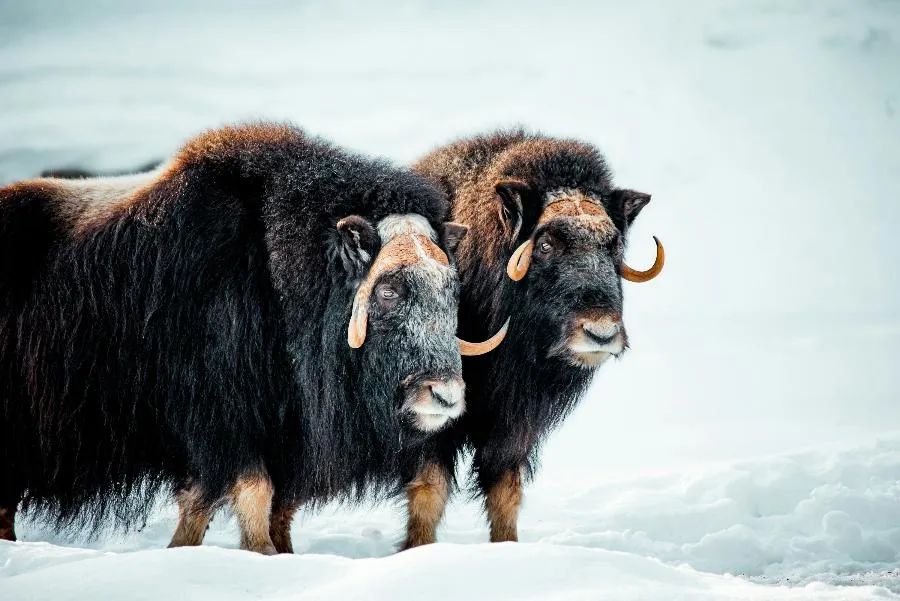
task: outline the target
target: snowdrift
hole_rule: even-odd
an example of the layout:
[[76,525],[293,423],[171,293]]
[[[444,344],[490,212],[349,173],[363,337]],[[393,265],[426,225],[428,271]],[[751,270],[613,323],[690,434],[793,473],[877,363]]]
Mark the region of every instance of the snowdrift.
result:
[[[175,509],[162,501],[154,518],[141,531],[125,536],[109,532],[90,542],[73,535],[55,535],[26,520],[19,532],[26,542],[0,544],[0,585],[4,601],[34,598],[99,599],[125,594],[132,598],[165,600],[187,596],[203,599],[285,598],[320,599],[430,598],[543,599],[900,599],[900,447],[900,432],[863,445],[834,450],[810,450],[692,470],[587,486],[538,484],[525,502],[520,544],[488,545],[481,517],[469,503],[453,504],[441,537],[444,543],[399,554],[392,553],[404,522],[396,507],[331,508],[296,520],[293,532],[297,555],[268,558],[215,545],[235,547],[238,536],[233,519],[223,514],[212,524],[205,548],[164,549],[175,523]],[[87,543],[92,549],[57,546]]]

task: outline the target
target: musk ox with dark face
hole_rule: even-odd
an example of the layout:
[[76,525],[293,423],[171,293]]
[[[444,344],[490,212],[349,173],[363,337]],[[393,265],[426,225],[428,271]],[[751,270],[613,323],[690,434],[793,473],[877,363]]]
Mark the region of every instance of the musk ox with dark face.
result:
[[471,229],[456,251],[461,283],[460,334],[477,337],[511,318],[507,341],[493,354],[463,360],[469,410],[463,417],[425,444],[423,453],[406,453],[405,468],[409,516],[405,548],[433,542],[461,450],[474,448],[473,468],[478,489],[484,497],[493,542],[516,540],[522,480],[532,475],[541,439],[564,418],[585,391],[597,367],[610,357],[620,355],[629,344],[623,320],[622,279],[646,282],[662,270],[664,251],[657,240],[657,261],[647,272],[634,271],[624,264],[625,241],[632,222],[651,196],[614,186],[604,157],[590,144],[512,131],[477,137],[440,148],[415,163],[412,169],[443,187],[451,197],[451,217]]
[[[232,499],[244,548],[267,553],[275,550],[269,531],[270,508],[355,494],[394,482],[399,456],[422,446],[430,434],[461,414],[464,407],[460,353],[484,353],[502,341],[503,331],[482,345],[455,339],[459,287],[451,253],[467,228],[444,221],[448,205],[441,191],[411,173],[348,153],[289,126],[256,125],[213,130],[194,139],[157,171],[125,178],[75,180],[41,179],[0,188],[0,408],[4,425],[0,445],[0,538],[14,539],[14,516],[18,503],[63,525],[98,522],[109,515],[126,524],[143,516],[161,485],[176,484],[195,508],[208,509],[226,495]],[[175,543],[193,544],[203,533],[188,530],[177,533]]]
[[[546,351],[546,357],[558,357],[577,367],[592,368],[598,366],[611,356],[619,356],[627,346],[627,336],[622,317],[622,295],[621,278],[646,282],[662,269],[662,248],[657,239],[659,259],[650,272],[636,272],[624,264],[624,226],[620,230],[605,208],[600,194],[590,195],[576,189],[560,189],[546,193],[543,210],[530,237],[514,251],[507,266],[507,273],[513,281],[521,280],[530,273],[528,285],[523,287],[520,307],[526,316],[542,326],[538,329],[545,338],[534,345],[536,351]],[[509,203],[517,203],[529,194],[528,188],[506,182],[499,187]],[[650,196],[628,190],[615,190],[608,196],[613,204],[626,196],[635,203],[646,204]],[[640,207],[629,210],[632,220]]]

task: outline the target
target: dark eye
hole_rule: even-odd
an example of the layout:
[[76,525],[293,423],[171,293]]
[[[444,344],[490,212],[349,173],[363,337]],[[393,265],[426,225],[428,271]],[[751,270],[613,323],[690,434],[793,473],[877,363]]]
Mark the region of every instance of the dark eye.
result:
[[405,291],[403,288],[391,283],[383,283],[376,287],[375,293],[376,299],[378,304],[385,309],[391,309],[399,302]]
[[535,246],[536,253],[543,255],[547,255],[551,253],[554,249],[554,245],[553,241],[550,237],[545,235],[539,238]]

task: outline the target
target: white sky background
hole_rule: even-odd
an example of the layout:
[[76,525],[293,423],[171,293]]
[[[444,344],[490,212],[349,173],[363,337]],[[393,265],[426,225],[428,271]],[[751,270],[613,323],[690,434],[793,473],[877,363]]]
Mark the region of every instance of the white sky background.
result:
[[828,0],[657,2],[394,3],[378,9],[365,2],[217,4],[213,10],[200,2],[36,1],[0,3],[0,184],[34,175],[43,168],[78,165],[109,169],[128,168],[171,153],[186,137],[206,127],[248,118],[288,119],[347,146],[406,162],[450,138],[517,122],[552,134],[577,136],[604,149],[620,184],[654,194],[631,236],[630,262],[640,269],[652,259],[651,233],[661,236],[669,260],[663,276],[648,285],[627,284],[627,320],[634,349],[621,361],[605,367],[587,400],[546,448],[546,481],[592,470],[614,473],[673,467],[813,444],[855,440],[900,427],[900,271],[897,235],[900,220],[900,2]]

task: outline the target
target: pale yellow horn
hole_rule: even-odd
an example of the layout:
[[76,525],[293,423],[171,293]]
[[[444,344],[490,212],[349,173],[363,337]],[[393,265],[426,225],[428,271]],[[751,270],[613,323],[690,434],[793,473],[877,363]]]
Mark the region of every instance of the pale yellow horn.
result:
[[351,348],[357,349],[362,346],[366,338],[368,317],[367,310],[368,295],[361,295],[362,289],[354,298],[352,313],[350,322],[348,328],[348,343]]
[[665,260],[665,255],[663,247],[658,238],[654,236],[654,240],[656,244],[656,256],[654,264],[650,268],[645,271],[634,270],[623,263],[622,273],[622,277],[628,281],[640,283],[648,281],[656,277],[662,271]]
[[531,255],[533,247],[533,241],[530,239],[519,246],[510,258],[507,267],[507,273],[510,279],[517,281],[521,280],[526,274],[529,268],[531,260]]
[[506,336],[509,324],[509,317],[500,330],[486,341],[478,343],[474,343],[463,340],[457,337],[457,339],[461,355],[466,356],[474,356],[486,354],[499,346]]

